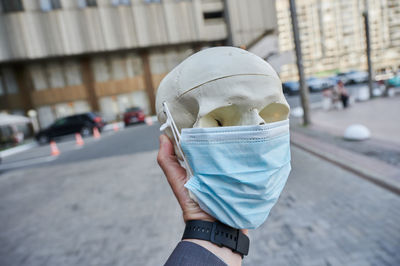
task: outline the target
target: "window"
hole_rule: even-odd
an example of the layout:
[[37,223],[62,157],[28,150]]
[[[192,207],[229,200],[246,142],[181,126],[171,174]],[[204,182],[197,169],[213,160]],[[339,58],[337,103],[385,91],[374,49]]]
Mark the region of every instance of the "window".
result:
[[143,0],[147,3],[159,3],[162,1],[160,0]]
[[0,3],[2,11],[5,13],[15,12],[24,11],[23,7],[22,0],[0,0]]
[[97,6],[97,4],[96,0],[86,0],[87,4],[87,6]]
[[63,63],[62,70],[64,74],[65,78],[65,82],[67,86],[73,86],[82,84],[82,77],[81,70],[80,66],[78,62],[74,60],[68,60]]
[[40,6],[43,12],[44,11],[49,11],[58,9],[62,9],[60,0],[40,0]]
[[126,60],[124,57],[120,56],[113,56],[109,57],[109,64],[111,68],[111,73],[113,81],[114,80],[120,80],[126,78]]
[[54,123],[54,126],[57,127],[67,124],[67,120],[66,118],[62,118],[58,120]]
[[211,12],[205,12],[204,11],[203,16],[205,20],[208,19],[216,19],[223,18],[223,11],[213,11]]
[[65,81],[65,79],[61,62],[57,61],[54,61],[47,63],[45,67],[46,71],[46,75],[50,88],[61,88],[66,86]]
[[4,81],[4,85],[5,85],[7,93],[10,94],[14,94],[18,93],[18,86],[14,71],[10,68],[3,68],[2,72]]
[[43,90],[48,88],[49,87],[48,84],[47,77],[44,65],[36,63],[37,64],[32,65],[29,67],[31,80],[32,80],[34,89],[37,90]]
[[97,5],[97,1],[95,0],[78,0],[78,5],[80,8],[91,7],[96,7]]
[[18,93],[19,90],[17,81],[14,70],[12,68],[8,67],[4,67],[3,69],[0,69],[0,95],[7,94],[14,94]]
[[101,57],[99,56],[93,58],[91,64],[92,62],[92,68],[94,73],[95,81],[98,82],[102,82],[110,80],[111,79],[110,71],[111,73],[110,67],[105,57]]
[[3,78],[1,74],[0,75],[0,95],[1,97],[4,93],[3,84]]
[[131,0],[111,0],[111,4],[114,6],[123,5],[131,5]]

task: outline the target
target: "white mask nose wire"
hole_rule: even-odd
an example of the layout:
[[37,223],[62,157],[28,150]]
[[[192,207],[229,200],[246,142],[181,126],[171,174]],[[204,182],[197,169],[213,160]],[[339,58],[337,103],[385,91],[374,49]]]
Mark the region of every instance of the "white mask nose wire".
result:
[[165,101],[163,104],[164,110],[167,116],[167,120],[165,124],[161,126],[160,130],[164,130],[167,128],[166,127],[170,126],[176,143],[176,145],[182,157],[185,164],[186,170],[189,172],[190,176],[193,176],[191,169],[188,163],[185,158],[184,154],[180,146],[180,134],[176,125],[174,121],[166,103]]

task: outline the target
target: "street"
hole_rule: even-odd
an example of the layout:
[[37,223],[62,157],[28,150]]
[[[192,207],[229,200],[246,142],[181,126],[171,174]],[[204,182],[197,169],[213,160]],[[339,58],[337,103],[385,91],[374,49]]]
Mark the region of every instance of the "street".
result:
[[[159,127],[157,123],[152,126],[143,125],[131,127],[117,132],[105,132],[100,140],[85,138],[85,146],[77,149],[73,138],[59,143],[60,155],[52,160],[16,169],[9,169],[0,174],[0,265],[14,266],[19,265],[162,265],[180,239],[184,226],[178,205],[156,161]],[[296,147],[292,147],[292,172],[279,202],[273,209],[266,223],[259,228],[250,232],[251,243],[249,256],[244,259],[244,265],[400,265],[400,200],[398,196]],[[30,160],[33,155],[49,157],[50,147],[46,145],[4,159],[3,165]]]
[[50,157],[50,145],[45,145],[36,147],[25,152],[14,155],[4,158],[2,164],[0,164],[0,172],[5,170],[14,169],[14,164],[19,168],[25,166],[25,164],[29,165],[32,160],[34,165],[39,165],[46,164],[46,166],[57,164],[62,164],[74,162],[79,162],[106,157],[149,151],[158,148],[158,143],[154,140],[157,140],[159,134],[157,126],[150,127],[155,130],[149,130],[147,126],[137,125],[118,132],[111,131],[103,132],[101,140],[96,140],[92,137],[88,138],[84,138],[85,145],[81,148],[75,144],[75,138],[72,136],[63,137],[57,144],[61,154],[57,157]]

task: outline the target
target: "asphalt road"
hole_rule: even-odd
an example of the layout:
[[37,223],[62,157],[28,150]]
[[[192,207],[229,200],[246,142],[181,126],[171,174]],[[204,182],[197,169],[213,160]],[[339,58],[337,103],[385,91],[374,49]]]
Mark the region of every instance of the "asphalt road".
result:
[[[163,175],[156,162],[158,125],[127,128],[123,131],[104,133],[101,140],[85,139],[85,147],[76,149],[73,141],[68,140],[59,144],[61,155],[51,162],[4,172],[0,176],[0,266],[51,266],[162,265],[179,241],[184,227],[179,207]],[[251,245],[249,256],[245,258],[243,265],[305,265],[400,265],[400,259],[400,198],[396,195],[297,148],[292,147],[292,171],[279,202],[273,209],[266,223],[256,230],[250,232]],[[48,151],[49,146],[33,148],[27,154]]]
[[128,154],[133,154],[153,150],[158,148],[159,124],[155,123],[154,125],[150,126],[144,124],[127,127],[116,132],[112,131],[104,132],[99,140],[92,137],[84,138],[84,146],[77,146],[74,136],[68,136],[61,139],[56,142],[57,146],[60,151],[60,156],[51,156],[51,150],[50,145],[37,146],[29,150],[4,158],[0,167],[0,173],[12,170],[29,167],[44,167],[53,165],[99,159],[100,158],[118,156]]

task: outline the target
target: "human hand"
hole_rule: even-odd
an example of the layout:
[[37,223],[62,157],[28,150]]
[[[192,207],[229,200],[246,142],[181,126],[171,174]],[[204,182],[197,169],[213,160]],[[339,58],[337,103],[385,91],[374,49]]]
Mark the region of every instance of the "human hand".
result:
[[192,200],[189,196],[188,190],[183,186],[187,181],[187,176],[186,171],[180,164],[175,153],[173,145],[169,138],[164,134],[159,137],[160,144],[159,153],[158,151],[157,161],[163,171],[172,190],[182,210],[183,214],[183,218],[185,222],[190,220],[194,220],[215,221],[215,218],[214,218],[202,210],[196,202]]
[[[195,220],[214,221],[217,220],[202,210],[197,203],[190,198],[188,190],[183,186],[187,181],[187,176],[186,171],[180,164],[175,153],[173,145],[169,138],[164,134],[159,137],[160,142],[160,146],[157,158],[158,163],[162,169],[173,192],[182,210],[185,223],[190,220]],[[208,241],[196,239],[185,239],[185,241],[193,242],[207,249],[216,255],[229,265],[236,266],[241,265],[242,257],[237,253],[232,252],[229,248],[218,246]],[[247,230],[241,230],[246,234],[247,234]]]

